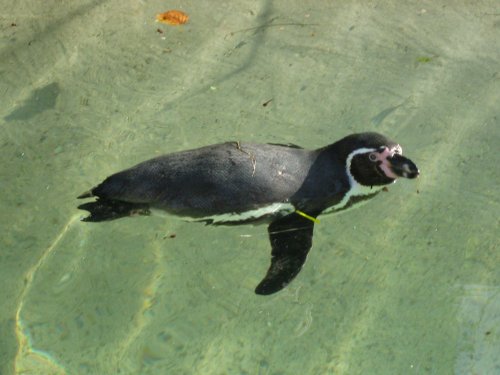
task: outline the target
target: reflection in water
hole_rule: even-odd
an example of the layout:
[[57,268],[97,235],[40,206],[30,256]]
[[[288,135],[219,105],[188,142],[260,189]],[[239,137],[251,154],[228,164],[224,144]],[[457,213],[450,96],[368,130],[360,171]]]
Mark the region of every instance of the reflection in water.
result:
[[55,108],[56,100],[60,93],[60,86],[55,82],[34,90],[30,97],[25,100],[23,104],[15,109],[8,115],[4,118],[6,121],[19,120],[27,120],[47,110]]

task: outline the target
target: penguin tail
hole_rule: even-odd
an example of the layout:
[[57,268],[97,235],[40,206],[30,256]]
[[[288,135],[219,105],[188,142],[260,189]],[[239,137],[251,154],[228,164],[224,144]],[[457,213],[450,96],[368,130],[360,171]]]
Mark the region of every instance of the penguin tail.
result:
[[81,220],[87,222],[98,222],[118,219],[124,217],[142,215],[147,216],[151,213],[147,204],[141,203],[136,203],[114,200],[98,198],[96,201],[85,203],[77,207],[79,209],[88,211],[91,214]]
[[94,195],[92,191],[93,190],[88,190],[90,191],[87,191],[78,196],[77,199],[81,199],[94,197]]

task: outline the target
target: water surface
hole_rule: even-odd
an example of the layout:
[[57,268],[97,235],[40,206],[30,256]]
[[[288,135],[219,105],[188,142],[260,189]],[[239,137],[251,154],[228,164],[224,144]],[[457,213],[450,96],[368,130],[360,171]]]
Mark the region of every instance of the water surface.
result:
[[[164,2],[78,1],[11,2],[3,0],[0,54],[0,149],[1,225],[4,230],[0,242],[0,374],[23,374],[491,374],[500,373],[500,345],[499,200],[500,88],[499,82],[500,20],[496,1],[462,2],[351,2],[316,1],[309,4],[272,1],[222,3],[187,1],[170,5],[190,14],[189,24],[177,28],[154,23],[155,14],[169,10]],[[419,181],[401,181],[361,208],[336,216],[324,216],[315,231],[314,246],[303,271],[287,289],[271,297],[254,296],[253,289],[267,271],[270,252],[265,226],[208,227],[171,218],[136,218],[98,224],[81,223],[75,197],[112,173],[159,154],[230,140],[298,144],[310,148],[324,146],[350,133],[369,130],[381,132],[397,140],[422,171]]]

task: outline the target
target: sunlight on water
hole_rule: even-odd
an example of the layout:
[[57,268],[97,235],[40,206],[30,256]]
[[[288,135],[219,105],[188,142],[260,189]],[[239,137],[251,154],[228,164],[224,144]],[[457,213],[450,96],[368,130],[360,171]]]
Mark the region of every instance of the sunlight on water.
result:
[[25,277],[24,288],[21,293],[16,313],[16,334],[18,341],[18,351],[15,361],[15,368],[17,373],[36,374],[45,373],[62,374],[66,374],[64,368],[49,354],[33,347],[31,337],[28,329],[22,318],[22,312],[25,301],[31,289],[34,278],[40,268],[58,245],[61,240],[66,234],[69,228],[79,219],[75,215],[65,226],[53,242],[46,250],[40,258],[39,262],[29,270]]

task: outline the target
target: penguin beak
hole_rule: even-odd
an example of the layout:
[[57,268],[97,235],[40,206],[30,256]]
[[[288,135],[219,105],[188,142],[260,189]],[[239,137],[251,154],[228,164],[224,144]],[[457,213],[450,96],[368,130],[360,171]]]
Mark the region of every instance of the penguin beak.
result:
[[417,166],[409,159],[397,153],[396,153],[391,157],[386,158],[389,162],[389,167],[394,174],[400,177],[404,177],[406,178],[413,179],[419,176],[419,170]]

